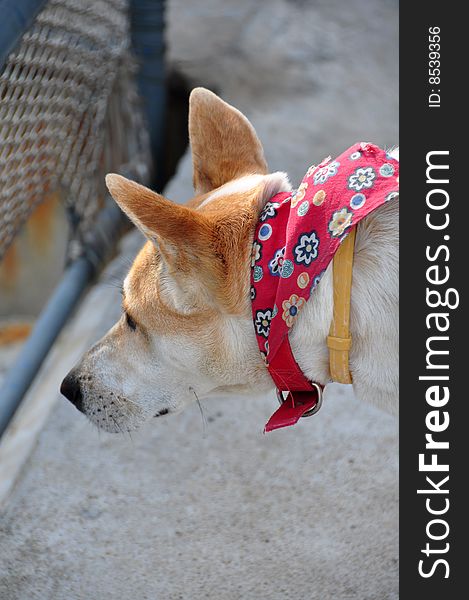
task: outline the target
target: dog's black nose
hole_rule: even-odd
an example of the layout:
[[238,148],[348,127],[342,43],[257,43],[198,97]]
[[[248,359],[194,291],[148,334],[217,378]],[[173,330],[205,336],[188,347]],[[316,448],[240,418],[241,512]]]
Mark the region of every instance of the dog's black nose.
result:
[[75,405],[78,410],[83,411],[83,400],[80,385],[76,377],[72,371],[66,376],[62,382],[60,389],[61,393],[73,404]]

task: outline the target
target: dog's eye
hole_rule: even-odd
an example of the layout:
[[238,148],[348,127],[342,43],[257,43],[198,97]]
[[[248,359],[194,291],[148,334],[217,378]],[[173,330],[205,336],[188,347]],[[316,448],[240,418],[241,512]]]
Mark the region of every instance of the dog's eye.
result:
[[125,315],[126,322],[130,329],[134,331],[135,331],[137,326],[135,322],[130,315],[126,312]]

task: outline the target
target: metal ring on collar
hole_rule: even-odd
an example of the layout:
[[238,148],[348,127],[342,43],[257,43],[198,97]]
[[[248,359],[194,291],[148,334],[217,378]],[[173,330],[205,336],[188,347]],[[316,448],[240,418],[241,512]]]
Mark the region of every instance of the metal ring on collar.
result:
[[[314,407],[307,411],[302,415],[302,418],[312,416],[318,412],[322,406],[323,400],[323,392],[322,387],[312,381],[311,384],[316,388],[317,394],[317,402]],[[289,391],[281,391],[277,389],[276,391],[278,400],[280,405],[282,405],[286,398],[283,395],[284,393],[288,395]]]
[[317,384],[313,382],[312,381],[312,385],[316,388],[317,392],[317,402],[315,406],[311,409],[305,412],[302,416],[303,417],[307,417],[312,416],[318,412],[322,406],[323,402],[323,389]]

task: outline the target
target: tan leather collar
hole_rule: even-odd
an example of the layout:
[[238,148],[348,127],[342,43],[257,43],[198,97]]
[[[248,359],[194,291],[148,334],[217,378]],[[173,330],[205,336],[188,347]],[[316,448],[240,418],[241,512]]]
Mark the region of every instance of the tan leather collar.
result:
[[350,333],[350,312],[352,277],[356,226],[354,227],[340,246],[335,255],[333,261],[333,318],[327,340],[327,345],[329,349],[330,373],[333,381],[348,384],[353,382],[349,366],[349,353],[352,341]]

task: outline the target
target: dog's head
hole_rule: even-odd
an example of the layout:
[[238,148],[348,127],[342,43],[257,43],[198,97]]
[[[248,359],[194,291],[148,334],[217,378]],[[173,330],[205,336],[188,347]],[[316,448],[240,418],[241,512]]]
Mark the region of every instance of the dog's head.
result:
[[254,230],[264,204],[277,192],[291,190],[285,173],[268,174],[262,147],[252,125],[240,112],[207,90],[198,87],[192,92],[190,100],[189,131],[193,162],[193,180],[196,195],[185,205],[174,204],[164,197],[118,175],[108,175],[106,181],[111,194],[122,209],[148,239],[135,261],[123,284],[123,313],[120,319],[67,376],[62,384],[62,392],[99,427],[115,432],[132,429],[148,417],[178,412],[198,398],[234,392],[247,393],[273,387],[258,349],[251,320],[250,297],[250,255]]

